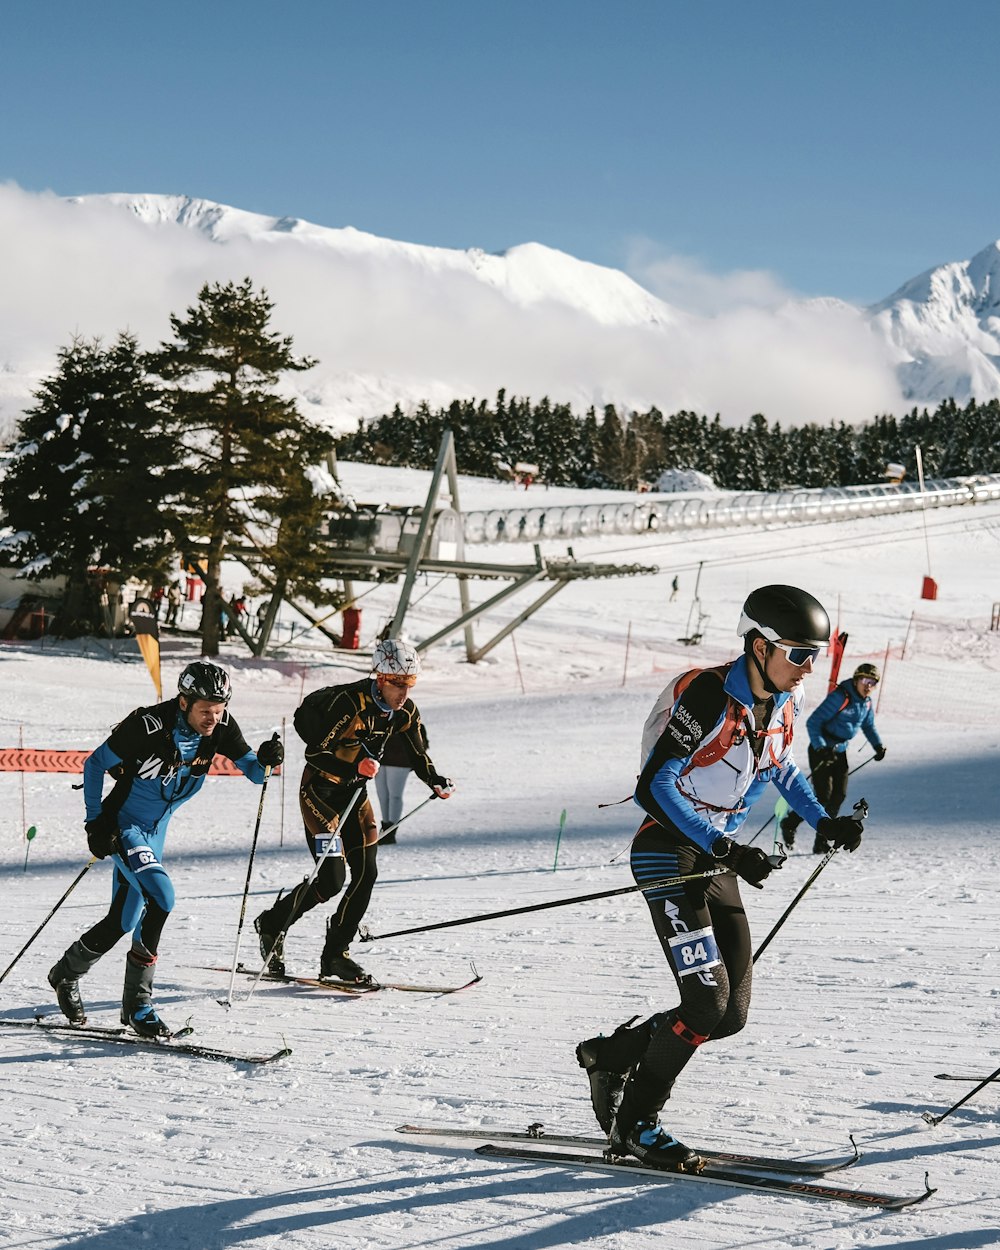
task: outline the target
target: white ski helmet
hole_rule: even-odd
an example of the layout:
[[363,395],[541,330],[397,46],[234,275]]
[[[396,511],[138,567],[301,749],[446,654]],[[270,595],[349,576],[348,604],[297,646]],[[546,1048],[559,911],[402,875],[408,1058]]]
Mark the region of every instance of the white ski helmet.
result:
[[410,677],[415,680],[421,670],[420,658],[415,648],[408,642],[401,638],[384,640],[378,643],[373,653],[372,670],[377,675],[392,677]]

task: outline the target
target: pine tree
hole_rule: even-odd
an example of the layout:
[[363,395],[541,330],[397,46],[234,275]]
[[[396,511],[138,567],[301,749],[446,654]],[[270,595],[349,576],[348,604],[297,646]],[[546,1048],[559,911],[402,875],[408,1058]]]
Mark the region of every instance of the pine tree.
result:
[[[221,565],[233,540],[248,542],[256,525],[280,524],[302,535],[313,518],[312,492],[305,489],[306,474],[332,444],[331,437],[307,423],[293,401],[282,398],[275,389],[283,373],[310,369],[315,362],[292,354],[292,341],[269,328],[273,303],[246,278],[241,283],[205,284],[199,292],[198,303],[181,316],[170,316],[174,338],[153,357],[153,367],[170,387],[165,398],[186,452],[174,510],[189,543],[204,545],[206,588],[202,624],[202,654],[218,655],[222,610]],[[284,548],[279,533],[272,555]],[[301,559],[300,542],[288,544]]]
[[78,338],[58,353],[58,370],[41,385],[19,425],[13,460],[0,488],[3,510],[14,533],[1,545],[29,573],[61,574],[68,580],[63,608],[56,622],[56,631],[66,637],[101,627],[97,593],[103,578],[110,574],[123,581],[132,576],[152,579],[163,576],[174,545],[159,512],[177,450],[157,408],[158,390],[148,376],[145,361],[133,336],[122,333],[111,347]]

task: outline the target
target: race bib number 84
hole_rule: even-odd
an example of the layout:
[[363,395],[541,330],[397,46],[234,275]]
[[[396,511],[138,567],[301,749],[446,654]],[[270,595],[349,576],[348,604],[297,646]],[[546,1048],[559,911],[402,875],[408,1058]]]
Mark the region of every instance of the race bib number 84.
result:
[[710,926],[703,929],[676,935],[669,943],[672,957],[679,976],[684,976],[703,971],[721,962],[714,931]]

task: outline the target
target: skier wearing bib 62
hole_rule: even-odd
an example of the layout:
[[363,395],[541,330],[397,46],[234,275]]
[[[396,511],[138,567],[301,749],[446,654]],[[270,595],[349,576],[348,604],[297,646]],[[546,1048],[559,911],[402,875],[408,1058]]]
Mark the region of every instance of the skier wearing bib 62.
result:
[[[87,1021],[77,982],[131,929],[134,939],[127,955],[121,1021],[145,1037],[167,1036],[170,1032],[151,1001],[160,934],[174,903],[174,888],[161,862],[167,828],[173,812],[201,790],[215,754],[227,756],[252,783],[263,784],[266,769],[281,764],[284,750],[276,735],[253,752],[227,708],[232,692],[228,674],[218,665],[202,659],[188,665],[180,675],[177,696],[163,703],[132,711],[85,761],[83,777],[87,840],[92,855],[113,860],[112,903],[107,915],[72,944],[47,974],[62,1011],[73,1024]],[[109,773],[116,780],[112,789],[103,797],[104,777]]]
[[827,816],[793,758],[792,737],[801,706],[803,681],[830,640],[830,618],[815,597],[795,587],[771,585],[754,590],[745,602],[737,633],[744,638],[744,655],[728,665],[683,673],[664,690],[645,724],[642,763],[634,800],[647,814],[632,844],[631,869],[638,885],[724,866],[732,872],[652,890],[644,894],[658,938],[680,992],[680,1005],[631,1028],[632,1022],[577,1046],[577,1060],[588,1072],[594,1109],[613,1151],[668,1170],[698,1171],[704,1161],[659,1124],[659,1115],[681,1070],[703,1043],[735,1034],[745,1026],[751,994],[752,952],[748,924],[739,891],[739,878],[759,889],[778,863],[758,848],[734,840],[755,801],[771,780],[793,809],[833,845],[853,851],[861,844],[862,826],[857,818]]

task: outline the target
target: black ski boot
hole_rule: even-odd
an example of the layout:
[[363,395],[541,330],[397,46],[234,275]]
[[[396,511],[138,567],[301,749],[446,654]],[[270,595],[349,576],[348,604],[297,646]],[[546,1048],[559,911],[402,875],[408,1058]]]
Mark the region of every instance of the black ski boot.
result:
[[136,1033],[144,1037],[169,1037],[172,1031],[159,1016],[151,1000],[155,969],[156,957],[133,947],[126,958],[125,978],[121,1012],[121,1023],[132,1027]]
[[661,1126],[658,1116],[670,1093],[672,1082],[665,1084],[659,1079],[644,1073],[641,1062],[630,1074],[609,1136],[609,1150],[611,1154],[629,1155],[650,1166],[669,1171],[700,1172],[705,1166],[705,1160]]
[[333,928],[333,917],[327,921],[327,935],[321,958],[320,978],[363,983],[372,983],[373,979],[357,962],[350,958],[349,952],[343,939]]
[[702,1171],[706,1161],[694,1151],[671,1134],[655,1120],[639,1120],[624,1131],[618,1129],[617,1121],[613,1126],[610,1137],[610,1151],[614,1154],[631,1156],[650,1166],[667,1171],[696,1173]]
[[254,927],[259,939],[261,957],[266,963],[267,973],[282,978],[286,973],[284,958],[284,932],[275,928],[270,909],[258,915],[254,921]]
[[358,963],[351,958],[348,950],[337,953],[325,949],[321,958],[321,979],[326,979],[364,983],[369,982],[373,979]]
[[577,1062],[588,1074],[593,1109],[603,1131],[609,1134],[621,1100],[629,1070],[645,1051],[660,1019],[659,1013],[635,1028],[630,1027],[638,1017],[634,1017],[616,1028],[610,1038],[600,1035],[582,1042],[576,1048]]
[[381,832],[378,841],[378,845],[382,846],[396,843],[397,839],[395,826],[387,822],[383,822],[381,826]]
[[796,830],[801,820],[793,813],[788,813],[782,819],[780,823],[780,831],[782,840],[787,848],[790,850],[794,847]]
[[49,983],[55,991],[59,1008],[71,1023],[84,1025],[87,1017],[79,990],[79,977],[89,971],[100,958],[100,954],[89,950],[80,940],[76,940],[46,975]]

